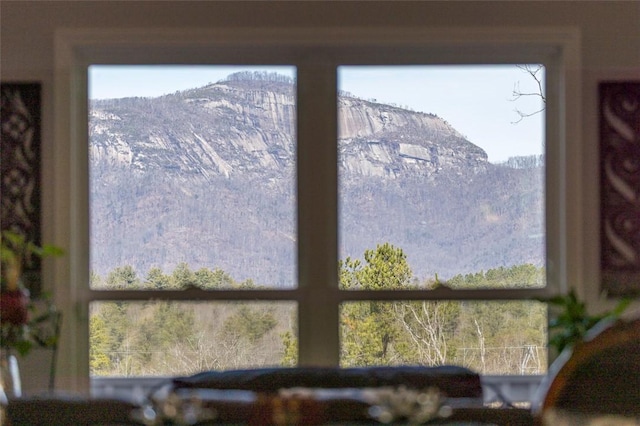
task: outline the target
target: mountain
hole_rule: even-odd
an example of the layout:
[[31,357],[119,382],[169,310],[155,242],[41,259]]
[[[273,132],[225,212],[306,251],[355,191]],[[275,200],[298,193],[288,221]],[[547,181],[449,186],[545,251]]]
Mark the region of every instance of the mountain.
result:
[[[117,266],[132,265],[143,278],[152,266],[162,267],[167,274],[180,262],[186,262],[193,268],[221,268],[237,280],[252,279],[260,284],[287,287],[296,282],[291,266],[295,261],[295,85],[290,78],[275,74],[242,72],[206,86],[154,98],[131,98],[90,101],[91,249],[92,269],[102,276]],[[339,162],[341,227],[340,256],[362,257],[364,250],[387,241],[404,249],[416,276],[423,278],[437,276],[447,278],[458,272],[472,272],[523,263],[544,264],[543,169],[537,160],[524,167],[490,164],[484,151],[469,141],[440,117],[358,98],[342,91],[339,97]]]

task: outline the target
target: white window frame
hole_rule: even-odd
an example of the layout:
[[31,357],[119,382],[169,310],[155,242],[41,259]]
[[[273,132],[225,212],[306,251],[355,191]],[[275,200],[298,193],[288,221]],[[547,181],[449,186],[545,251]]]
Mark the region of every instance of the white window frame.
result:
[[[566,290],[566,283],[580,282],[583,266],[581,262],[581,193],[580,166],[582,159],[580,144],[580,37],[577,29],[564,28],[411,28],[271,29],[249,28],[219,29],[78,29],[57,31],[55,43],[55,178],[43,188],[54,193],[54,243],[64,247],[67,254],[53,266],[54,300],[65,314],[59,361],[58,387],[69,390],[89,391],[88,304],[96,300],[146,300],[150,298],[180,300],[292,300],[298,303],[300,365],[339,365],[339,303],[350,300],[431,300],[454,299],[477,300],[510,300],[546,296]],[[293,65],[297,66],[298,270],[298,288],[289,290],[198,291],[97,291],[89,289],[89,205],[87,67],[94,64],[178,64]],[[546,187],[547,287],[543,289],[517,290],[453,290],[441,289],[430,291],[342,291],[338,289],[337,210],[337,65],[462,64],[466,63],[545,63],[547,80],[546,95]]]

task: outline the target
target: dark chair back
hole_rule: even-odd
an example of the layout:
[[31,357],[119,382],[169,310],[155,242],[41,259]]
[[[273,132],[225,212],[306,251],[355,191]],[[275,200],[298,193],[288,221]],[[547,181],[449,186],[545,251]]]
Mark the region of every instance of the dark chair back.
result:
[[550,409],[590,414],[605,414],[640,417],[640,319],[633,320],[620,320],[600,324],[584,341],[564,351],[551,367],[548,376],[542,383],[538,393],[539,397],[536,411],[541,412]]

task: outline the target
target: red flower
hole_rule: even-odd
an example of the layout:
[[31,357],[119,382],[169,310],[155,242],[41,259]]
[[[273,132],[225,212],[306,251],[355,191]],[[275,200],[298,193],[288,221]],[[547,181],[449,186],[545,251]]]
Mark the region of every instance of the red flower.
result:
[[29,295],[28,290],[18,289],[16,290],[8,290],[0,292],[0,318],[3,323],[9,323],[15,325],[23,325],[27,323],[28,319],[28,313]]

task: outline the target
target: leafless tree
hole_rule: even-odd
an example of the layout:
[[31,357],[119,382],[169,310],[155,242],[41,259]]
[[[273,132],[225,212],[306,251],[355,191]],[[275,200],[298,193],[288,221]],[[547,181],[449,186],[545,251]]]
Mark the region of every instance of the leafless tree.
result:
[[425,302],[419,303],[400,303],[394,305],[398,319],[399,319],[403,328],[413,342],[421,363],[428,365],[443,365],[447,363],[448,336],[445,331],[449,319],[446,305],[442,303],[430,302]]
[[481,372],[484,373],[487,371],[486,368],[486,362],[485,355],[486,357],[485,342],[484,335],[481,328],[478,323],[478,322],[474,317],[474,321],[476,328],[478,336],[478,340],[480,349],[480,353],[481,367],[482,367]]
[[530,91],[522,91],[520,88],[520,83],[519,81],[514,84],[514,88],[512,92],[512,101],[516,101],[524,97],[538,97],[542,102],[542,107],[536,111],[530,112],[525,112],[517,108],[515,110],[519,118],[512,123],[518,123],[524,119],[540,113],[545,110],[546,104],[546,99],[543,84],[542,75],[544,70],[544,66],[540,64],[534,65],[526,64],[524,65],[517,65],[517,67],[530,76],[534,81],[537,89]]

